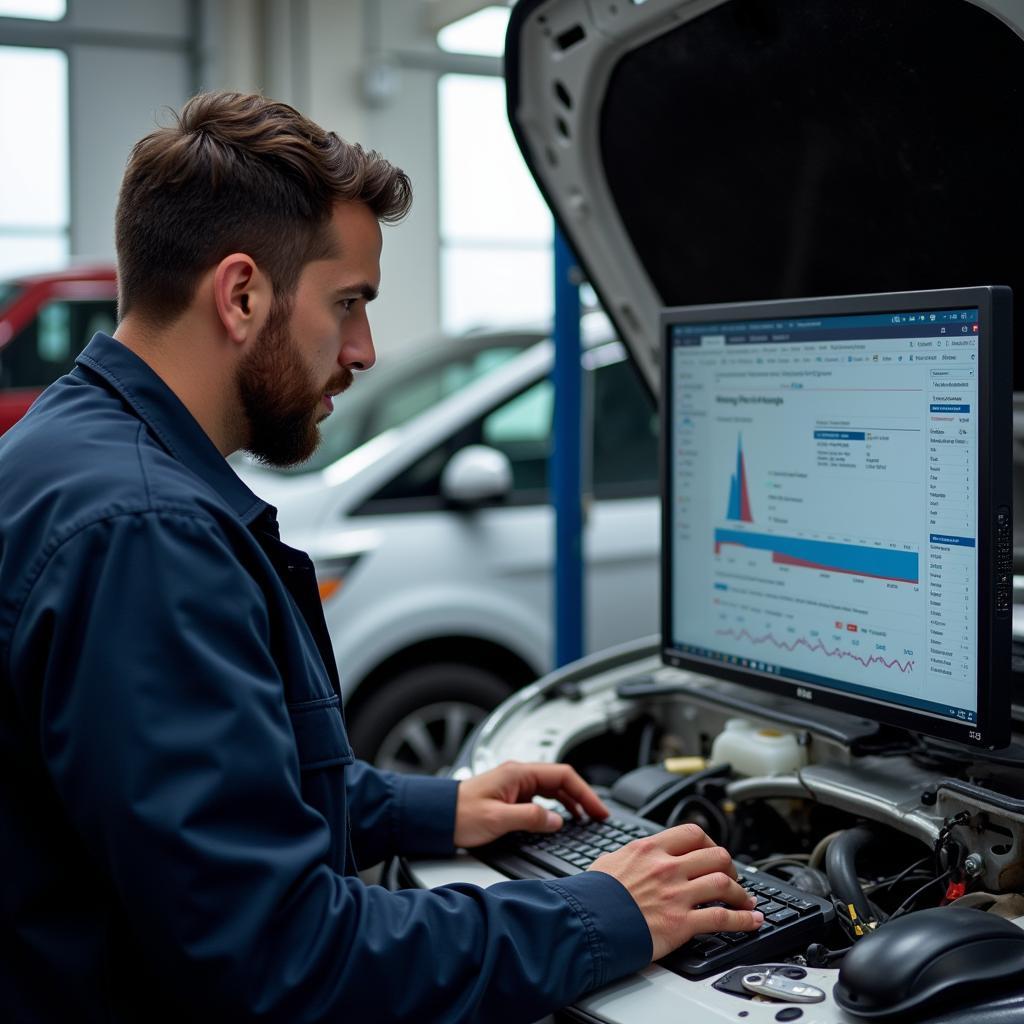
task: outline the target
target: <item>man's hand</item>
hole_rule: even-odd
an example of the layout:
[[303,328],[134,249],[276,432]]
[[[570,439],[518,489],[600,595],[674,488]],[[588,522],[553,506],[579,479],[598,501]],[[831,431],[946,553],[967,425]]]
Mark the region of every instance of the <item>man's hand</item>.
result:
[[[756,901],[738,883],[730,855],[726,850],[715,845],[699,827],[687,823],[654,835],[636,840],[613,852],[599,857],[588,870],[605,872],[619,880],[635,900],[650,929],[653,945],[653,959],[659,959],[699,933],[721,931],[750,931],[760,926],[764,915],[751,910]],[[697,908],[707,903],[724,903],[736,909],[720,906]]]
[[575,818],[585,814],[594,820],[608,817],[608,810],[585,781],[569,765],[507,762],[496,768],[461,782],[458,789],[454,841],[456,846],[469,848],[485,844],[513,831],[553,832],[562,827],[563,821],[559,815],[533,802],[534,795],[557,799]]

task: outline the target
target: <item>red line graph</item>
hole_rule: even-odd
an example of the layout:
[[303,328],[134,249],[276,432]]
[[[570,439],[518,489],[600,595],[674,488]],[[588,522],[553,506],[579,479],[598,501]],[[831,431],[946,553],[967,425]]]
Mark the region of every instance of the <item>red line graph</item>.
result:
[[820,639],[811,641],[801,636],[791,643],[777,638],[770,632],[759,638],[752,635],[744,628],[738,632],[732,628],[716,630],[717,635],[734,637],[739,640],[744,638],[754,644],[772,643],[775,647],[792,652],[798,647],[803,646],[812,652],[819,651],[828,657],[841,658],[848,658],[856,661],[866,668],[877,663],[888,669],[895,667],[905,674],[913,670],[916,663],[912,660],[901,662],[895,658],[890,660],[878,655],[864,656],[838,648],[828,649]]

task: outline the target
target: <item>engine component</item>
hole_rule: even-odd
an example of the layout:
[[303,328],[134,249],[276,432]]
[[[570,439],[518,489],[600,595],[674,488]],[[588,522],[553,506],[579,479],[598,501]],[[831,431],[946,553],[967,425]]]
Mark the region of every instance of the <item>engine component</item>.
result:
[[730,764],[737,775],[748,776],[777,775],[796,771],[807,763],[806,748],[800,745],[794,733],[759,726],[747,719],[734,718],[727,721],[723,730],[712,742],[710,764]]

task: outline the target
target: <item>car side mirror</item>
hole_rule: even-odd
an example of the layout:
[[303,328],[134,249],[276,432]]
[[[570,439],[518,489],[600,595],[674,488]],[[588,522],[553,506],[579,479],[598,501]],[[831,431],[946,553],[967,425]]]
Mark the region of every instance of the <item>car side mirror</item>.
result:
[[441,480],[441,494],[449,503],[465,507],[471,507],[505,498],[512,488],[513,474],[510,461],[504,453],[485,445],[469,445],[456,452],[449,460],[442,473]]

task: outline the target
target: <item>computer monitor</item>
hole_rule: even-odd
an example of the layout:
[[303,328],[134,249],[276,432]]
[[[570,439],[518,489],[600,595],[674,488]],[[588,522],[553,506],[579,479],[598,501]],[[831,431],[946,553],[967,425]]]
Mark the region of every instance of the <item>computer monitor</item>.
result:
[[662,441],[663,498],[662,617],[664,662],[858,715],[876,721],[977,746],[1002,747],[1010,740],[1009,658],[1012,585],[1011,386],[1011,293],[1006,287],[974,288],[678,308],[663,310]]

